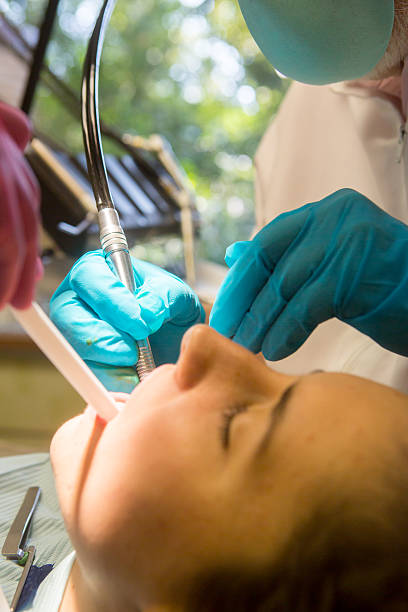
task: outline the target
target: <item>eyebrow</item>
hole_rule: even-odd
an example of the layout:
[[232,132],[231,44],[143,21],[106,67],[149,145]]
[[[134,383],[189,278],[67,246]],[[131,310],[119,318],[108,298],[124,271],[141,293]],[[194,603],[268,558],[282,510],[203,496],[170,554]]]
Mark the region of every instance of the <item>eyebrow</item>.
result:
[[[277,401],[272,407],[270,414],[270,423],[265,433],[262,438],[257,450],[257,454],[260,454],[265,451],[271,439],[287,412],[290,400],[298,386],[300,384],[304,377],[300,377],[286,388]],[[308,376],[325,372],[323,369],[317,369],[308,373]]]
[[286,388],[272,408],[270,414],[270,422],[268,427],[262,438],[257,450],[257,454],[260,454],[265,451],[270,441],[287,412],[290,400],[302,379],[300,378]]

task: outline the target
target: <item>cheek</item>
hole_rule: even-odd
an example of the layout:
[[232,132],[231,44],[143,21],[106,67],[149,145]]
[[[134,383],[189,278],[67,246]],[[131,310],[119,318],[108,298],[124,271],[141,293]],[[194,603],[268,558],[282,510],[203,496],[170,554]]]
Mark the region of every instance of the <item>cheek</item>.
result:
[[128,549],[130,541],[137,542],[138,549],[145,555],[164,545],[163,538],[175,531],[191,495],[193,476],[190,470],[191,463],[186,456],[186,444],[182,445],[174,428],[163,418],[155,418],[153,413],[150,418],[142,417],[130,424],[125,422],[108,426],[96,449],[82,492],[78,512],[76,528],[77,543],[94,555],[122,557]]
[[91,416],[83,414],[64,423],[57,431],[53,437],[50,449],[50,455],[59,501],[64,518],[69,529],[72,523],[84,473],[86,472],[89,454],[94,440],[100,436],[104,427]]
[[223,501],[224,493],[219,490],[225,459],[218,439],[219,411],[210,411],[207,407],[183,398],[157,407],[125,412],[115,421],[108,423],[97,445],[82,491],[75,523],[75,533],[71,536],[76,549],[92,563],[108,573],[119,572],[113,560],[126,558],[131,566],[140,572],[169,563],[174,563],[174,559],[191,559],[203,538],[209,538],[213,530],[214,517]]

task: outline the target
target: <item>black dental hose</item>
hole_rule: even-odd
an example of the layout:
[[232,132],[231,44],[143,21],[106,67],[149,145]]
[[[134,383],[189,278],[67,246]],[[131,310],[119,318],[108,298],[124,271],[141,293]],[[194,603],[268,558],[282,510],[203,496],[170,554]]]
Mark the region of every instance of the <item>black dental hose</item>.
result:
[[[98,97],[99,66],[105,31],[114,7],[115,0],[105,0],[101,9],[89,42],[84,64],[81,97],[82,121],[84,143],[88,172],[95,198],[97,209],[101,244],[105,258],[111,260],[118,276],[124,285],[134,294],[136,287],[133,270],[126,237],[120,224],[118,215],[114,205],[109,187],[100,132]],[[139,356],[136,368],[139,379],[143,380],[155,367],[154,361],[148,338],[137,341]]]

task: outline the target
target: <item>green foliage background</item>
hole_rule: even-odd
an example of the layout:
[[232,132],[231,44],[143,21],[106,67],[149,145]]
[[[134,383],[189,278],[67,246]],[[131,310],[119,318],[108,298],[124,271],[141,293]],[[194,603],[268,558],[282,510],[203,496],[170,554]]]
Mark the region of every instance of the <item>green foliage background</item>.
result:
[[[202,219],[200,255],[222,263],[226,246],[236,240],[247,239],[254,225],[253,157],[262,134],[276,112],[289,83],[281,79],[259,52],[245,25],[236,0],[118,0],[106,34],[100,74],[100,108],[102,118],[125,131],[147,136],[153,133],[163,134],[169,141],[193,185]],[[86,45],[100,6],[95,0],[60,0],[59,19],[47,57],[48,65],[79,93],[83,59]],[[37,98],[34,117],[36,126],[74,151],[82,151],[82,137],[80,127],[49,91],[42,87]],[[21,23],[40,24],[45,0],[12,0],[8,6],[8,16]]]

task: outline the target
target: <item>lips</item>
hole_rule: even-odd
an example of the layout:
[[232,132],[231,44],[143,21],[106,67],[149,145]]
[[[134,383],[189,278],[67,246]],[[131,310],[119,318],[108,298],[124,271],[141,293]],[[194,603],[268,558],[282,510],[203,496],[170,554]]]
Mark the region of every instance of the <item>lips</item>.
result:
[[90,417],[90,418],[95,420],[98,425],[103,425],[104,427],[107,423],[107,421],[100,416],[93,408],[92,406],[88,405],[85,409],[83,414]]
[[58,472],[63,473],[70,472],[70,478],[84,469],[87,469],[90,459],[103,432],[107,424],[91,407],[87,407],[82,414],[72,418],[63,424],[54,435],[51,445],[51,457],[54,465],[58,467]]
[[[97,445],[107,425],[118,418],[118,416],[115,417],[109,422],[104,419],[96,412],[92,406],[88,405],[85,409],[82,416],[84,420],[86,419],[91,421],[92,425],[92,429],[86,445],[86,458],[84,466],[85,470],[89,468],[89,464],[95,451]],[[112,393],[113,397],[118,408],[119,414],[123,409],[129,398],[129,394],[117,392],[118,393]]]
[[107,425],[107,421],[100,417],[92,407],[88,406],[84,412],[84,417],[88,418],[93,422],[92,427],[89,438],[84,450],[85,450],[86,456],[85,462],[88,464],[94,453],[96,447],[102,435],[104,430]]

